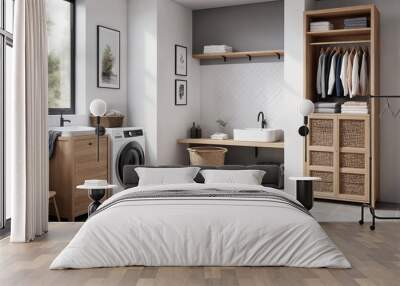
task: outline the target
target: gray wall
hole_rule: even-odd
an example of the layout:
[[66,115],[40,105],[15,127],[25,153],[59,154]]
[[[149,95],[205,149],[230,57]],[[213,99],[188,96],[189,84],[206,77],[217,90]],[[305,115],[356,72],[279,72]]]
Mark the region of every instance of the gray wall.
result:
[[[381,58],[380,56],[381,63],[380,67],[381,77],[381,95],[400,95],[400,16],[400,0],[377,0],[373,1],[359,0],[337,0],[333,1],[323,0],[314,3],[314,8],[319,9],[348,6],[374,3],[381,12]],[[381,182],[381,200],[389,202],[400,202],[400,123],[400,116],[394,117],[388,112],[383,111],[388,108],[386,101],[382,101],[381,116]],[[400,99],[390,99],[391,110],[395,113],[400,110]]]
[[244,5],[193,11],[193,49],[194,53],[201,53],[204,45],[215,44],[224,44],[232,46],[237,51],[278,49],[282,49],[284,44],[284,8],[283,1],[268,2],[256,4]]

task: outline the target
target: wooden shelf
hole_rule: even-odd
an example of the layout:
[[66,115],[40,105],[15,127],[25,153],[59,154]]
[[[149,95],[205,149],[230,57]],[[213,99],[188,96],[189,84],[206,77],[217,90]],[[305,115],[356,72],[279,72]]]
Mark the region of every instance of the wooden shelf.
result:
[[353,29],[339,29],[327,31],[309,32],[307,32],[307,35],[314,36],[322,37],[323,36],[344,36],[363,35],[369,35],[371,32],[371,28],[357,28]]
[[307,17],[311,19],[317,18],[318,19],[328,18],[339,17],[348,17],[352,16],[353,17],[361,15],[370,14],[371,12],[372,11],[376,9],[374,5],[372,4],[367,4],[365,5],[352,6],[348,7],[334,8],[318,10],[314,10],[306,11],[305,13],[306,17]]
[[225,140],[220,140],[201,138],[199,139],[181,139],[177,140],[178,145],[179,144],[185,144],[206,145],[210,145],[231,146],[250,147],[267,148],[284,149],[284,142],[273,142],[269,143],[265,142],[253,142],[247,141]]
[[354,40],[352,41],[335,41],[319,42],[315,42],[308,44],[312,46],[329,45],[333,45],[350,44],[368,44],[372,42],[369,40]]
[[284,51],[282,50],[270,50],[266,51],[252,51],[234,52],[226,53],[194,54],[193,57],[194,59],[205,60],[209,60],[224,59],[222,60],[230,59],[245,58],[249,58],[250,61],[252,57],[271,57],[275,56],[279,58],[284,55]]

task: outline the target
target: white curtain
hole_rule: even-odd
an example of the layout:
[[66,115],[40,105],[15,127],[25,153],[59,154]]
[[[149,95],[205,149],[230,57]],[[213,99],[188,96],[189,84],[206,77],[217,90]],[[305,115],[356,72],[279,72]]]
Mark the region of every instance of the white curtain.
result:
[[10,241],[15,242],[26,242],[30,241],[46,232],[48,227],[48,133],[47,129],[48,97],[47,89],[48,85],[47,36],[45,0],[17,0],[15,3],[14,42],[13,52],[14,56],[13,93],[9,101],[9,108],[6,115],[7,125],[6,129],[7,143],[7,166],[10,170],[9,185],[11,189],[11,234]]

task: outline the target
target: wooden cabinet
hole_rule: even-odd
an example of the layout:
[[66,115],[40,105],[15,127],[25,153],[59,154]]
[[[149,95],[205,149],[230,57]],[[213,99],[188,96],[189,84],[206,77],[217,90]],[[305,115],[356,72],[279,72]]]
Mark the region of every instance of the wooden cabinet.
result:
[[[305,165],[305,171],[310,175],[323,178],[322,182],[316,183],[316,197],[344,201],[370,203],[374,208],[379,192],[379,166],[380,162],[379,151],[379,116],[380,110],[379,101],[367,96],[360,96],[356,99],[347,97],[330,97],[329,100],[334,101],[359,100],[367,102],[369,107],[369,114],[364,115],[334,114],[315,114],[310,117],[310,135],[307,141],[308,150]],[[369,95],[379,96],[380,88],[380,69],[379,58],[380,38],[379,34],[380,26],[380,15],[378,10],[373,4],[358,6],[306,11],[304,17],[305,54],[304,79],[304,94],[305,98],[315,102],[324,100],[317,96],[316,81],[318,62],[321,49],[333,48],[348,49],[352,47],[361,47],[369,52]],[[368,27],[353,29],[344,29],[344,18],[366,17],[368,21]],[[310,22],[329,21],[334,25],[334,30],[310,32]]]
[[91,136],[82,136],[60,137],[57,142],[53,158],[50,161],[50,190],[57,192],[57,201],[61,217],[66,218],[70,221],[74,221],[75,217],[88,213],[87,212],[90,201],[86,190],[77,190],[75,187],[81,184],[87,179],[102,179],[109,180],[109,171],[108,160],[109,156],[108,137],[103,135],[99,141],[100,152],[99,161],[97,161],[97,143],[95,135]]
[[[370,201],[370,163],[369,159],[370,149],[370,135],[369,133],[370,115],[320,114],[312,114],[309,122],[310,130],[307,145],[308,145],[306,171],[309,176],[321,177],[323,181],[314,182],[315,198],[333,199],[347,201],[367,203]],[[375,201],[375,194],[372,194],[373,198]]]

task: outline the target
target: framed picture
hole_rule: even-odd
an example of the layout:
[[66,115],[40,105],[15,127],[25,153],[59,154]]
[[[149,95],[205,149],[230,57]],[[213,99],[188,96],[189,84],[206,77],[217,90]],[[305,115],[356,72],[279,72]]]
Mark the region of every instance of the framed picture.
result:
[[120,89],[120,32],[116,30],[102,26],[98,25],[97,28],[97,86],[101,88]]
[[182,46],[178,45],[175,45],[175,74],[178,75],[183,76],[187,76],[187,47]]
[[176,79],[175,82],[175,105],[187,105],[187,82],[186,80],[182,80]]

